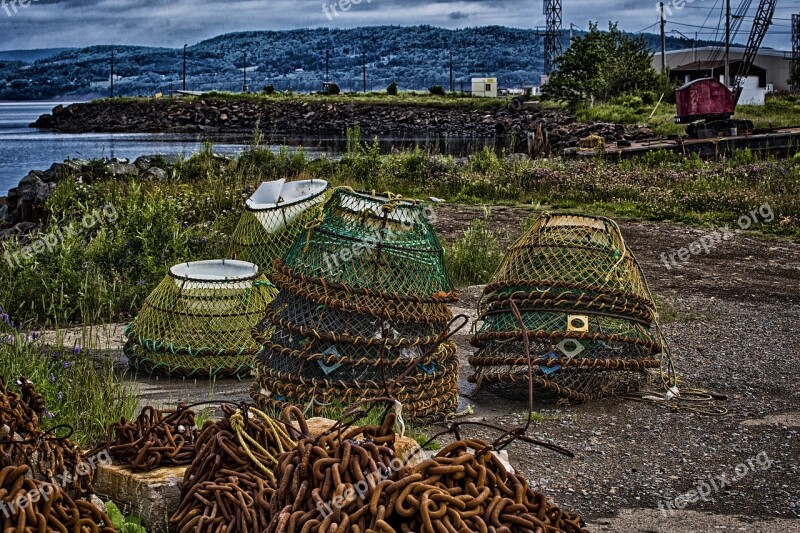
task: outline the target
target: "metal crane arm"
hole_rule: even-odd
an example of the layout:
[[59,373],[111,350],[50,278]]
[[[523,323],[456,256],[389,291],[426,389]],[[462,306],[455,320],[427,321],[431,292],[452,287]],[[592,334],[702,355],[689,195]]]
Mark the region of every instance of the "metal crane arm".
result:
[[772,22],[776,7],[777,0],[760,0],[746,48],[739,67],[734,83],[734,105],[737,105],[743,91],[742,84],[754,62],[757,54],[768,30]]

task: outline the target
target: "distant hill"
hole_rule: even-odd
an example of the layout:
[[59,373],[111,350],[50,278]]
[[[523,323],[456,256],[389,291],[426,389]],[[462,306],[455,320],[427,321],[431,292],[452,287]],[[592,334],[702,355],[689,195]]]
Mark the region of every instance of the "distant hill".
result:
[[[395,80],[401,89],[425,89],[433,84],[449,88],[449,50],[453,55],[453,73],[455,88],[468,87],[470,78],[485,76],[498,77],[501,87],[538,86],[543,67],[543,43],[536,31],[495,26],[450,30],[426,26],[403,27],[383,26],[341,30],[315,29],[230,33],[187,47],[187,89],[242,91],[244,55],[247,52],[247,79],[251,90],[258,91],[270,83],[278,90],[318,91],[326,76],[325,51],[329,50],[329,78],[345,91],[363,90],[363,64],[367,63],[367,90],[382,90]],[[0,52],[0,100],[46,99],[91,96],[108,93],[111,46],[94,46],[89,48],[61,50],[49,55],[43,51]],[[182,88],[182,49],[117,46],[115,52],[115,91],[118,96],[148,95]],[[670,49],[691,47],[691,41],[669,37],[666,45]],[[659,36],[646,34],[645,38],[654,50],[660,47]],[[564,33],[564,46],[568,46],[568,34]],[[39,52],[43,57],[31,60]]]
[[39,60],[46,59],[72,49],[68,48],[50,48],[46,49],[20,50],[12,50],[0,51],[0,61],[19,61],[25,63],[32,63]]

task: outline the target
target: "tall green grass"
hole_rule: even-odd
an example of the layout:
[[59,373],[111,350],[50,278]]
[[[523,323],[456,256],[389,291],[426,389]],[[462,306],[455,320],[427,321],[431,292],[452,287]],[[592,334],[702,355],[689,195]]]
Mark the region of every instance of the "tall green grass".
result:
[[[1,259],[5,252],[16,253],[23,243],[9,240],[0,246],[0,304],[25,324],[49,328],[130,320],[170,266],[184,261],[229,257],[230,239],[246,199],[262,181],[280,178],[295,179],[318,178],[364,190],[391,191],[410,197],[424,198],[434,196],[459,203],[540,205],[547,209],[571,209],[607,215],[702,224],[733,224],[740,215],[768,202],[776,214],[776,222],[758,225],[753,229],[800,238],[800,158],[776,159],[741,151],[728,160],[709,161],[662,152],[618,164],[606,161],[519,160],[486,148],[462,160],[418,149],[382,154],[374,141],[362,140],[357,130],[351,132],[347,151],[338,161],[324,157],[313,161],[302,151],[281,150],[275,154],[257,144],[235,161],[214,156],[211,146],[188,160],[167,167],[167,180],[107,177],[101,165],[93,165],[85,171],[62,179],[46,205],[52,216],[44,233],[78,223],[85,214],[112,204],[118,217],[75,232],[52,250],[46,250],[16,264]],[[496,260],[492,233],[499,229],[481,221],[457,243],[446,243],[452,267],[460,283],[481,282]]]
[[[132,418],[138,406],[138,392],[115,372],[110,359],[95,357],[93,348],[85,346],[61,346],[62,339],[45,341],[35,333],[25,333],[6,327],[0,335],[0,374],[8,390],[18,390],[17,380],[24,378],[33,382],[37,392],[43,396],[48,410],[42,421],[43,428],[67,426],[73,430],[72,439],[84,446],[90,446],[103,439],[109,425],[123,417]],[[58,429],[57,435],[64,435],[68,429]]]

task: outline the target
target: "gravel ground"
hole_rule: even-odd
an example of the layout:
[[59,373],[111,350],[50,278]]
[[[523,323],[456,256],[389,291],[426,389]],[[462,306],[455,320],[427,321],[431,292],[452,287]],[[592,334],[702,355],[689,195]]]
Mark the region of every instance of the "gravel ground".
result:
[[[659,405],[612,399],[581,405],[536,404],[541,419],[530,430],[534,436],[564,446],[577,455],[573,460],[526,444],[513,444],[509,450],[512,462],[524,475],[566,509],[584,516],[593,532],[800,531],[800,389],[795,385],[800,372],[800,246],[781,239],[748,237],[742,234],[670,270],[661,262],[660,255],[688,245],[709,231],[668,223],[621,222],[621,228],[629,246],[639,260],[662,307],[665,333],[670,343],[682,388],[705,388],[727,396],[727,401],[696,405],[697,409],[725,408],[726,416],[708,416],[689,410],[672,411]],[[527,403],[510,402],[486,393],[476,394],[467,380],[470,349],[466,335],[457,335],[462,363],[462,408],[472,404],[475,413],[467,419],[521,426],[527,414]],[[207,383],[141,379],[145,402],[246,398],[248,383],[218,382],[213,388]],[[470,221],[484,214],[480,208],[439,206],[436,226],[445,242],[459,237]],[[515,239],[519,224],[532,213],[523,209],[495,208],[490,213],[491,226],[508,230],[507,240]],[[455,311],[474,314],[481,287],[466,289]],[[689,503],[675,498],[700,486],[705,498]],[[469,434],[489,439],[492,435],[476,429]],[[683,510],[667,510],[668,503],[684,506]]]

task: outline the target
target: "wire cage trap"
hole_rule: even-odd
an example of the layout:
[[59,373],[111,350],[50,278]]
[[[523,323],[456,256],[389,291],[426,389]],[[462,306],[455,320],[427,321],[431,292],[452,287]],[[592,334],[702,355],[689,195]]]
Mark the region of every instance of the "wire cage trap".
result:
[[147,298],[140,313],[126,329],[127,342],[125,352],[133,369],[153,374],[187,377],[244,377],[251,373],[257,355],[262,348],[251,337],[251,328],[262,319],[268,305],[278,292],[254,264],[235,260],[212,260],[180,264],[172,267],[166,277]]
[[643,273],[636,259],[627,247],[617,224],[607,218],[583,215],[544,214],[512,247],[483,293],[479,306],[480,319],[471,342],[478,350],[469,360],[474,372],[469,379],[477,385],[507,397],[523,399],[528,395],[528,364],[522,341],[522,329],[510,306],[513,300],[527,331],[533,368],[532,379],[539,392],[580,401],[629,392],[640,387],[652,370],[661,368],[669,353],[659,327],[655,305]]
[[413,200],[406,200],[390,194],[379,196],[337,188],[326,204],[321,217],[301,233],[281,262],[294,277],[315,280],[324,279],[329,284],[340,284],[344,290],[355,289],[391,299],[407,298],[415,301],[448,302],[457,299],[451,280],[444,266],[444,251],[430,223],[430,213],[427,207]]
[[454,344],[444,342],[453,315],[446,304],[458,298],[443,264],[443,251],[422,205],[390,195],[378,196],[337,188],[324,208],[322,217],[302,231],[282,262],[277,262],[273,279],[281,292],[265,312],[265,318],[253,331],[254,338],[265,348],[259,357],[258,378],[250,394],[260,405],[278,409],[287,404],[319,407],[386,395],[388,389],[402,402],[409,417],[427,418],[453,411],[457,407],[458,367]]
[[245,202],[245,209],[232,236],[233,252],[237,258],[257,264],[267,275],[271,274],[276,259],[280,259],[295,241],[298,235],[309,222],[317,218],[325,201],[329,188],[328,182],[320,179],[303,180],[288,182],[284,179],[262,183],[252,196]]

